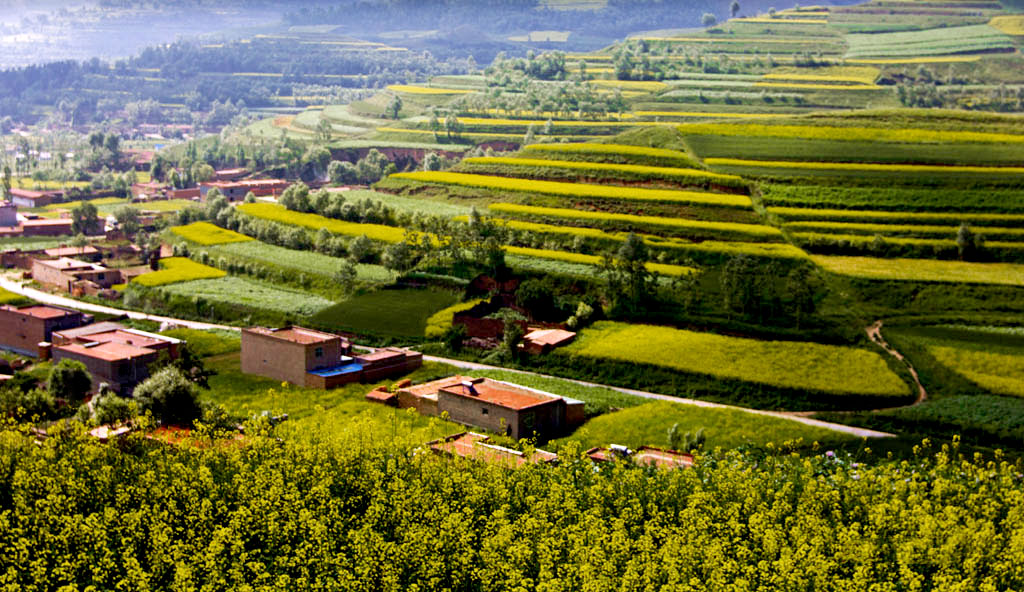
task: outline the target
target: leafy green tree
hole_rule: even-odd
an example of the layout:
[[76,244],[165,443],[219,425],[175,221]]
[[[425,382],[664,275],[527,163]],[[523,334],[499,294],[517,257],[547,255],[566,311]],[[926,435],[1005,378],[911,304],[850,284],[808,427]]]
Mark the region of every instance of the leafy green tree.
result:
[[730,5],[730,12],[731,18],[736,18],[737,14],[739,13],[740,7],[738,0],[733,0]]
[[815,301],[816,289],[809,266],[799,265],[790,271],[786,279],[786,291],[788,299],[788,309],[795,322],[795,328],[799,330],[803,319],[814,312],[816,305]]
[[198,387],[185,376],[178,368],[168,366],[161,369],[136,387],[133,393],[134,398],[142,409],[150,411],[154,417],[166,424],[190,427],[195,419],[200,417],[201,412],[198,400]]
[[396,94],[392,98],[389,103],[387,107],[387,112],[391,119],[395,120],[399,120],[400,113],[403,107],[403,102],[400,96]]
[[979,249],[979,242],[978,238],[967,223],[961,223],[957,232],[956,243],[960,260],[969,260],[975,257]]
[[653,293],[655,277],[647,268],[649,252],[642,238],[634,233],[630,233],[617,251],[613,254],[604,256],[603,271],[606,281],[606,295],[613,304],[613,309],[632,314],[639,312]]
[[64,358],[51,368],[47,381],[47,390],[55,398],[73,401],[81,401],[92,388],[92,379],[85,365],[78,361]]
[[108,391],[92,401],[92,414],[91,421],[98,425],[109,425],[127,421],[138,414],[138,406],[133,400],[119,396],[115,393]]
[[334,185],[344,185],[353,184],[358,182],[358,176],[355,165],[350,162],[344,161],[331,161],[328,166],[327,171],[330,182]]
[[118,223],[120,229],[128,236],[134,236],[140,230],[140,223],[137,209],[127,206],[121,206],[114,210],[113,214]]
[[46,420],[56,416],[57,404],[52,394],[42,389],[34,388],[23,390],[12,385],[3,385],[0,389],[0,417],[10,417],[21,420],[31,420],[35,418]]
[[196,162],[191,168],[191,175],[193,182],[198,183],[206,182],[212,179],[215,174],[214,168],[210,165],[204,162]]
[[330,122],[326,119],[322,119],[318,122],[315,133],[314,140],[317,144],[326,144],[332,141],[333,135],[333,128]]
[[3,192],[3,196],[2,196],[5,201],[10,199],[12,183],[11,169],[10,166],[5,164],[3,169],[2,188]]
[[702,26],[706,28],[714,26],[717,22],[716,16],[712,13],[703,13],[701,20]]
[[77,207],[73,208],[71,212],[72,222],[72,233],[86,235],[95,235],[101,232],[100,220],[98,217],[98,211],[95,205],[87,200]]

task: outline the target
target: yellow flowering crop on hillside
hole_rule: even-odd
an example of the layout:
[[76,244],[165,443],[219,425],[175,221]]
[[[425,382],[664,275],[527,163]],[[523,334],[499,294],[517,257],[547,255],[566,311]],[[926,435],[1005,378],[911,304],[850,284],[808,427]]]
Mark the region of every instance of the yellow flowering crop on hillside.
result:
[[179,257],[165,258],[160,261],[161,270],[146,273],[136,277],[132,281],[143,286],[152,287],[187,281],[206,279],[214,279],[226,276],[227,272],[195,262],[187,258]]
[[171,228],[171,233],[192,242],[202,245],[215,245],[254,240],[251,237],[229,230],[222,228],[207,222],[197,222],[184,226],[180,226]]
[[439,88],[410,85],[390,85],[386,88],[394,92],[399,92],[408,94],[429,95],[445,95],[468,94],[476,92],[472,90]]
[[877,127],[845,127],[802,125],[776,125],[757,123],[738,123],[717,122],[713,123],[687,123],[679,124],[678,128],[684,135],[705,135],[771,137],[782,138],[902,143],[1024,143],[1024,133],[1020,134],[962,131],[948,131],[908,128],[893,129]]
[[944,365],[985,389],[995,393],[1024,397],[1024,356],[942,346],[927,346],[928,352]]
[[291,211],[280,205],[267,203],[249,203],[239,205],[238,210],[243,213],[254,217],[284,224],[303,227],[313,230],[325,229],[334,234],[356,237],[364,235],[371,239],[391,243],[401,242],[406,234],[403,229],[384,225],[349,222],[325,217],[319,215]]
[[940,282],[953,282],[1024,286],[1024,265],[1007,263],[981,263],[920,259],[888,259],[865,257],[822,256],[810,256],[814,262],[829,272],[868,279]]

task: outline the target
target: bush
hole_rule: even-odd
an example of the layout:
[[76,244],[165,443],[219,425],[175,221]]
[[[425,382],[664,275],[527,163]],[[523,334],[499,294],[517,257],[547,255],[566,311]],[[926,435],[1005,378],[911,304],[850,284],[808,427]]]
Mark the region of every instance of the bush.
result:
[[47,382],[47,390],[55,398],[76,401],[81,401],[92,388],[92,380],[85,365],[78,361],[69,359],[63,359],[51,368]]
[[176,368],[169,366],[160,370],[135,388],[133,395],[141,408],[150,411],[154,417],[166,424],[190,427],[195,419],[199,418],[201,412],[198,400],[198,388]]

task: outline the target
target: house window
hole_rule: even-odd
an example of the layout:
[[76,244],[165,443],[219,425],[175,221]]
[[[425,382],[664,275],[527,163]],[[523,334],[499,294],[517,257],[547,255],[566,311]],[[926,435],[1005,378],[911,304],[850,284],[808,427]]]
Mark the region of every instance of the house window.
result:
[[489,410],[486,408],[481,408],[481,414],[483,415],[487,415],[489,414]]
[[105,279],[105,273],[100,273],[98,274],[98,278],[101,282],[102,281]]
[[322,358],[323,356],[323,349],[322,347],[319,347],[315,348],[315,357],[318,358]]
[[130,369],[128,365],[129,364],[121,364],[118,368],[118,372],[119,376],[124,377],[129,375]]

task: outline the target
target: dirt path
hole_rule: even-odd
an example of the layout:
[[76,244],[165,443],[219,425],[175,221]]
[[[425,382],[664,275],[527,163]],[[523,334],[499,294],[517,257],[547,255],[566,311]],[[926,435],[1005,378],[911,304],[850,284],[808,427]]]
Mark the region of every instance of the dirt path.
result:
[[914,403],[907,406],[914,406],[923,403],[927,398],[927,392],[920,380],[918,373],[913,365],[898,351],[893,348],[883,337],[881,331],[884,322],[880,320],[865,329],[869,338],[875,343],[881,347],[889,354],[904,364],[907,368],[913,379],[918,390],[918,395]]

